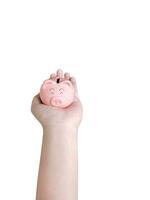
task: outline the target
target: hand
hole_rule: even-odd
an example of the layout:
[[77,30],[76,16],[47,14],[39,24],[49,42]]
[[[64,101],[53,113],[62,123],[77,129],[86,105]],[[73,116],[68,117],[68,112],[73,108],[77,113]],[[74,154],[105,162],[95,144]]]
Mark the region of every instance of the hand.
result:
[[69,106],[65,108],[58,108],[50,106],[44,105],[41,101],[39,94],[34,97],[32,103],[31,110],[33,114],[43,127],[44,128],[55,128],[59,126],[60,127],[71,127],[78,128],[82,118],[82,105],[79,99],[77,89],[76,81],[74,77],[70,77],[70,75],[69,73],[65,73],[63,76],[63,72],[60,68],[59,70],[57,70],[56,74],[51,74],[50,79],[56,81],[56,79],[60,78],[60,81],[66,80],[70,80],[72,83],[74,87],[75,91],[75,97],[73,103]]

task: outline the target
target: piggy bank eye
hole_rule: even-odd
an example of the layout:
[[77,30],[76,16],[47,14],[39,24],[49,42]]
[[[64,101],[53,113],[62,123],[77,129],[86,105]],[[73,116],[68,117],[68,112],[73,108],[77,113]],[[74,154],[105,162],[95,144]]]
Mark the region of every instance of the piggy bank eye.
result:
[[64,90],[65,89],[61,88],[59,90],[59,94],[63,94]]
[[48,90],[50,91],[49,92],[52,94],[54,94],[54,89],[52,88]]

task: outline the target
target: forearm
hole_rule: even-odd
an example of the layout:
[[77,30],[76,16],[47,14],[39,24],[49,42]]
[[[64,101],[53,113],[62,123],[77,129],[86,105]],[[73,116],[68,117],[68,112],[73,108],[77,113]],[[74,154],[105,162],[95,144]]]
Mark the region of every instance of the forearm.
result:
[[70,127],[58,127],[52,129],[46,128],[43,132],[43,139],[40,164],[38,180],[37,191],[37,200],[77,200],[77,129]]

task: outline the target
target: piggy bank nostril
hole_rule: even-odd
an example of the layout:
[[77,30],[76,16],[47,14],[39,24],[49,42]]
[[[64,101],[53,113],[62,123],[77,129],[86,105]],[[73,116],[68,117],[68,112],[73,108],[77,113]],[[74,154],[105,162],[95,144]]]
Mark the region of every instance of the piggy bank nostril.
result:
[[55,102],[56,105],[60,102],[56,99]]
[[59,104],[63,103],[61,102],[63,101],[59,100]]
[[55,105],[60,105],[62,103],[60,99],[56,99],[55,103],[57,104]]
[[57,98],[52,98],[51,100],[51,104],[54,106],[58,106],[62,104],[62,100]]

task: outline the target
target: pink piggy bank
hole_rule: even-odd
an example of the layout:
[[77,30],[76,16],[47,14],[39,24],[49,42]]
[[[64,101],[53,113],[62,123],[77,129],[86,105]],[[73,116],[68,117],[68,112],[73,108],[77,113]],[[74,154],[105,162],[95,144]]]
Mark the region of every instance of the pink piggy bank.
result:
[[68,106],[72,103],[74,99],[74,95],[75,93],[74,88],[71,82],[68,80],[63,81],[58,83],[58,82],[48,79],[49,80],[45,80],[41,87],[40,92],[40,96],[41,100],[44,104],[63,108]]

